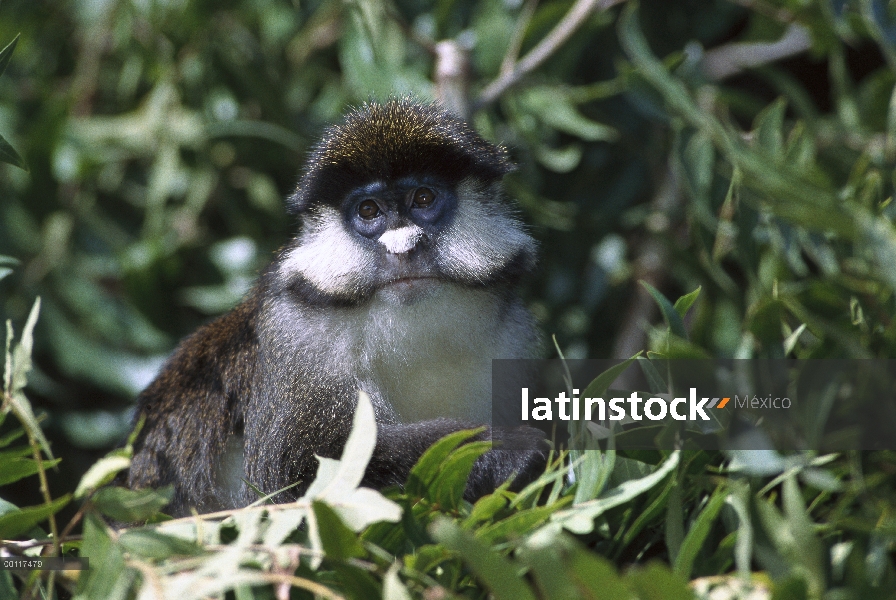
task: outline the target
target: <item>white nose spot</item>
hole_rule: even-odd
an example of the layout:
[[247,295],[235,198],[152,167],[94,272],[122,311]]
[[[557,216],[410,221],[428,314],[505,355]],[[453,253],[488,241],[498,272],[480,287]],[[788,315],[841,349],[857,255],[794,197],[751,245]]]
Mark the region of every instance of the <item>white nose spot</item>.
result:
[[410,225],[404,227],[388,230],[379,237],[379,242],[385,247],[388,252],[395,254],[400,254],[408,252],[414,247],[423,235],[422,229],[415,225]]

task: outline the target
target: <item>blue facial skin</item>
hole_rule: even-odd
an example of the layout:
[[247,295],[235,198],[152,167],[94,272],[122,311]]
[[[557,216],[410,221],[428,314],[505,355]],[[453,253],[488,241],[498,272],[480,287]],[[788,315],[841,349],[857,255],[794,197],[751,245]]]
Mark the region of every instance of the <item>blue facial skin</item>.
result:
[[[346,198],[344,205],[346,220],[358,235],[368,239],[376,239],[389,228],[400,226],[409,222],[419,226],[426,234],[431,235],[446,225],[456,206],[457,200],[453,186],[429,179],[415,178],[404,178],[389,185],[383,182],[374,182],[355,189]],[[414,201],[415,195],[429,189],[435,196],[428,205],[419,205]]]

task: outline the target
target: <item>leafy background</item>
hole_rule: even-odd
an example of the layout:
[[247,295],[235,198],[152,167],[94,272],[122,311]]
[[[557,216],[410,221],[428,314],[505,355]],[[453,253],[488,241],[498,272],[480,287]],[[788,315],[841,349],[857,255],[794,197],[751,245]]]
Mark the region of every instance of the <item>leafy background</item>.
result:
[[[435,42],[449,39],[470,52],[470,120],[483,135],[506,145],[520,168],[506,181],[542,246],[541,268],[525,289],[527,301],[568,357],[627,357],[650,346],[686,356],[757,357],[896,357],[896,233],[893,228],[896,144],[896,7],[885,0],[647,0],[636,3],[502,0],[413,2],[260,0],[245,1],[7,0],[0,5],[0,45],[21,37],[0,84],[0,134],[20,153],[29,171],[0,163],[0,255],[15,258],[0,265],[0,313],[20,330],[37,295],[42,299],[27,390],[63,468],[47,472],[51,490],[72,490],[93,461],[126,439],[133,400],[180,338],[237,302],[270,256],[296,227],[282,208],[310,144],[351,105],[392,95],[439,96]],[[641,279],[673,298],[701,286],[699,298],[685,320],[687,338],[669,334]],[[535,68],[514,74],[569,12],[588,4],[599,5]],[[21,506],[42,501],[31,478],[3,488],[2,496]],[[861,508],[863,524],[892,511],[892,489]],[[885,483],[894,458],[886,454],[847,462],[869,462]],[[882,560],[892,562],[893,525],[884,536],[885,541]]]

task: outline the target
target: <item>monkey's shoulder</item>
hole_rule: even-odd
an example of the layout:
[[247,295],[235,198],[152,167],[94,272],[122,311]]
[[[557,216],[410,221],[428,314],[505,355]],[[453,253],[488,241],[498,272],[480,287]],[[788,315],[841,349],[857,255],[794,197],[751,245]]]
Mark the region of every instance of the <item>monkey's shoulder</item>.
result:
[[207,404],[217,397],[226,397],[246,391],[255,368],[258,340],[256,327],[258,305],[257,294],[253,292],[250,296],[229,312],[201,327],[181,341],[156,378],[140,395],[138,403],[143,410],[150,406],[157,409],[192,403]]

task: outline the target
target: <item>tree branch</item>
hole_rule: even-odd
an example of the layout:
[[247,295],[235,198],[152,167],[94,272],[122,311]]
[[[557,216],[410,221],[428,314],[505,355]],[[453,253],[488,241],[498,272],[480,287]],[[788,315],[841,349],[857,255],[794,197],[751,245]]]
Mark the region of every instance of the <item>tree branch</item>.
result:
[[[635,270],[633,281],[643,280],[658,289],[662,286],[668,271],[669,250],[667,242],[662,238],[667,238],[673,225],[668,219],[668,215],[673,214],[683,201],[680,183],[672,165],[668,163],[657,191],[651,203],[651,215],[646,222],[651,235],[640,245],[638,255],[634,263]],[[647,329],[657,313],[657,305],[643,286],[635,285],[630,307],[616,336],[611,356],[615,358],[627,358],[646,348],[647,338]],[[632,378],[627,371],[614,385],[623,389],[633,384]]]
[[783,36],[775,42],[759,43],[731,43],[706,51],[700,64],[703,74],[712,81],[719,81],[749,68],[759,66],[802,53],[811,48],[811,38],[808,31],[804,26],[794,23],[789,25]]
[[474,106],[474,110],[478,110],[493,102],[509,88],[515,85],[526,75],[541,65],[568,40],[585,21],[595,9],[605,10],[626,0],[577,0],[569,11],[554,28],[531,50],[508,71],[504,72],[483,90]]
[[470,105],[468,92],[470,75],[470,64],[469,52],[454,40],[444,40],[437,43],[434,48],[436,57],[435,70],[436,96],[442,106],[467,121],[470,114]]

